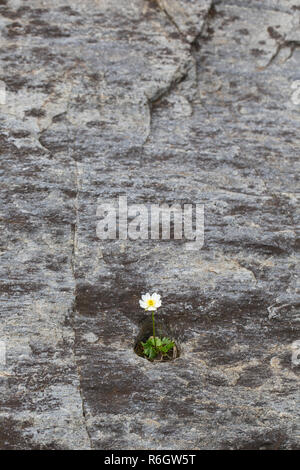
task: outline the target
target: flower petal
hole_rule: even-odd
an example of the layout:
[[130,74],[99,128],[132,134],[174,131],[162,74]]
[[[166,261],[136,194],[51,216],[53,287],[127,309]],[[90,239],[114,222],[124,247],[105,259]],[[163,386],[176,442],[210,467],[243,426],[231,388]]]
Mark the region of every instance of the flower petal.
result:
[[146,295],[142,295],[142,300],[146,301],[146,300],[150,299],[150,294],[148,293],[144,294]]
[[159,301],[161,297],[159,294],[155,293],[153,293],[152,298],[157,301]]

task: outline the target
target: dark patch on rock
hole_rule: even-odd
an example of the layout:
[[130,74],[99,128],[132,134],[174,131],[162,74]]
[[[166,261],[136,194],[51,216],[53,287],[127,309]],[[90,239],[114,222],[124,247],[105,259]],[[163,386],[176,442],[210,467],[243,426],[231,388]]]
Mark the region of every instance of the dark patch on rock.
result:
[[272,27],[270,25],[267,29],[269,36],[274,39],[282,39],[282,35]]
[[28,83],[26,79],[20,76],[2,76],[1,78],[5,83],[8,91],[15,92],[17,92],[26,86],[27,82]]
[[264,55],[265,53],[265,51],[261,49],[253,48],[252,50],[251,48],[251,53],[254,57],[258,57]]
[[26,435],[26,428],[33,423],[27,422],[19,423],[12,418],[5,418],[1,417],[0,444],[0,448],[8,450],[20,450],[31,449],[35,447],[32,441],[32,434]]
[[25,115],[28,116],[39,118],[45,116],[45,110],[41,109],[33,108],[25,112]]
[[250,388],[255,388],[259,387],[266,382],[266,380],[272,376],[272,374],[267,364],[263,365],[250,367],[243,371],[237,383],[239,385]]

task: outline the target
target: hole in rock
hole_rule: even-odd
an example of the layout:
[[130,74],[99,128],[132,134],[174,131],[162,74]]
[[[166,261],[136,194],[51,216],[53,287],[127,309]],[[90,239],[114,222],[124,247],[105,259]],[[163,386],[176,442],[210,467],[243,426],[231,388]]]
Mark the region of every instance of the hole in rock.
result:
[[148,318],[142,324],[134,345],[134,352],[139,356],[143,358],[152,362],[165,362],[174,360],[180,356],[182,351],[177,339],[175,338],[171,328],[166,321],[160,319],[155,321],[155,335],[156,339],[164,340],[162,338],[166,338],[172,341],[174,345],[168,352],[163,354],[158,352],[156,357],[151,359],[144,354],[144,348],[141,342],[145,343],[151,336],[153,339],[153,332],[152,319]]

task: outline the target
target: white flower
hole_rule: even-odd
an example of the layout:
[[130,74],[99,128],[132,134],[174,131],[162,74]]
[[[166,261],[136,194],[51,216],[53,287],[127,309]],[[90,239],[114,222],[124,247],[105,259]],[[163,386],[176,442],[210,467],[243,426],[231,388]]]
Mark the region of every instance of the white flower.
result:
[[151,295],[148,293],[144,295],[142,295],[142,299],[139,302],[141,307],[148,311],[154,311],[161,306],[161,299],[160,301],[161,296],[159,294],[155,293],[154,293]]

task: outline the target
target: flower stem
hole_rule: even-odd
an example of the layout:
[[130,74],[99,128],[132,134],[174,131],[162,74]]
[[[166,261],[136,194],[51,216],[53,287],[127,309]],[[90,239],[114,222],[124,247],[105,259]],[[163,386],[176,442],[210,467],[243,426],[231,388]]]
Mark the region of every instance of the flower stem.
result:
[[154,315],[154,311],[152,311],[152,316],[153,330],[154,346],[156,349],[156,345],[155,330],[155,326]]

